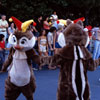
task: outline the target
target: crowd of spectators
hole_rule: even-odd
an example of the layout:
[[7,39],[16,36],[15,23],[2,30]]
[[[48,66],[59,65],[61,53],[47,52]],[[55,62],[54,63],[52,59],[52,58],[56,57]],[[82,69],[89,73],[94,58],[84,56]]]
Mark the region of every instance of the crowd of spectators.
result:
[[[43,56],[51,56],[55,54],[56,52],[57,54],[58,49],[62,47],[61,46],[58,42],[58,40],[59,34],[63,34],[63,32],[65,28],[66,26],[67,28],[67,26],[60,24],[57,23],[58,17],[55,11],[51,16],[44,16],[40,15],[36,16],[35,23],[36,21],[36,26],[31,25],[31,30],[30,30],[34,35],[37,39],[34,49],[38,55]],[[5,60],[5,55],[8,54],[9,48],[12,46],[8,43],[7,39],[8,40],[10,34],[13,34],[15,30],[15,26],[13,22],[9,24],[8,23],[6,19],[6,15],[2,15],[0,21],[0,71],[1,69],[1,68]],[[87,32],[89,33],[90,31],[91,35],[90,38],[90,42],[87,48],[93,53],[93,59],[97,59],[100,55],[100,29],[99,27],[95,27],[93,28]],[[42,69],[42,67],[40,67],[36,64],[33,63],[34,69]],[[55,66],[48,66],[49,69],[54,69],[57,67]]]

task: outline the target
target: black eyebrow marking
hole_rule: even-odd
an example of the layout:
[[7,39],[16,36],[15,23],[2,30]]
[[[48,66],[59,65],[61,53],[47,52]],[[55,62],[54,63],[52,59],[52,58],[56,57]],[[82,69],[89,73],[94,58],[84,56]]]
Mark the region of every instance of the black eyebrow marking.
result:
[[27,41],[26,39],[22,39],[22,40]]

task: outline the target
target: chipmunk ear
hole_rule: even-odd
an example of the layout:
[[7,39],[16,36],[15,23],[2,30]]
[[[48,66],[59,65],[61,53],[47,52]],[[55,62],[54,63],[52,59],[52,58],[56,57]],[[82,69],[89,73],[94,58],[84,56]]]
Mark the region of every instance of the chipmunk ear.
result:
[[80,20],[76,23],[79,24],[81,26],[83,26],[83,22]]
[[68,19],[67,18],[66,24],[67,22],[67,26],[73,23],[72,20]]

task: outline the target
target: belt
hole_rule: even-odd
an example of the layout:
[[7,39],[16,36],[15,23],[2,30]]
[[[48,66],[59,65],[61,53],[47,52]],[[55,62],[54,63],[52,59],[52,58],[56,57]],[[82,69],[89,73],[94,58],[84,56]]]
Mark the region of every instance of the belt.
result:
[[1,30],[0,32],[6,32],[6,30]]
[[98,41],[100,41],[99,39],[95,39]]

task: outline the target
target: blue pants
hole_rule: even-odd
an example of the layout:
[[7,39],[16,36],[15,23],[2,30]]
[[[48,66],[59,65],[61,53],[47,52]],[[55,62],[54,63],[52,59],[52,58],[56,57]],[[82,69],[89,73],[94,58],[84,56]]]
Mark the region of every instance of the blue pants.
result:
[[93,55],[93,59],[98,59],[100,55],[100,41],[99,40],[95,40],[94,42],[94,46]]
[[[51,51],[49,46],[49,53],[48,51],[49,56],[53,56],[54,55],[54,51]],[[53,49],[53,44],[51,45],[52,47]]]
[[[39,65],[34,62],[32,62],[32,66],[33,68],[37,68],[38,70]],[[35,53],[38,55],[38,54],[34,48]]]
[[57,41],[55,44],[56,49],[57,48],[61,48],[61,47]]
[[2,66],[5,60],[5,51],[3,50],[1,51],[0,52],[0,71],[2,68]]

